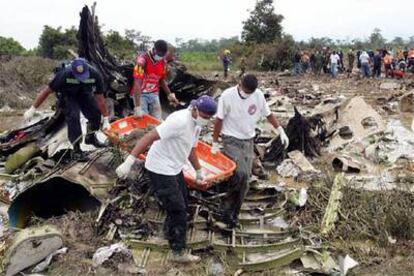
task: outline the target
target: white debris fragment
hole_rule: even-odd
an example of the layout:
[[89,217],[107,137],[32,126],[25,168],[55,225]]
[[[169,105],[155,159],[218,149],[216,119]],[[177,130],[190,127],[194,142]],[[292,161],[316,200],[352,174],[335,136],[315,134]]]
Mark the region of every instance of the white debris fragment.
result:
[[299,175],[300,171],[300,169],[295,165],[291,159],[285,159],[277,168],[277,170],[278,174],[285,178],[292,177],[296,177]]
[[301,188],[299,194],[299,207],[303,207],[306,203],[308,198],[307,190],[305,188]]
[[289,227],[289,224],[281,217],[277,217],[267,222],[269,223],[269,224],[275,227],[279,227],[280,228],[285,229]]
[[122,252],[122,253],[130,255],[131,254],[129,250],[125,244],[121,242],[120,243],[112,244],[111,246],[107,246],[99,248],[94,254],[93,257],[93,265],[96,267],[102,264],[107,260],[115,253],[117,253]]
[[50,254],[45,260],[38,264],[32,269],[31,273],[36,273],[44,271],[50,264],[52,260],[55,255],[64,254],[66,254],[68,250],[68,248],[66,247],[64,247]]
[[341,274],[341,276],[345,276],[349,270],[357,266],[359,263],[353,259],[348,255],[346,255],[345,258],[341,257],[339,257],[339,263]]

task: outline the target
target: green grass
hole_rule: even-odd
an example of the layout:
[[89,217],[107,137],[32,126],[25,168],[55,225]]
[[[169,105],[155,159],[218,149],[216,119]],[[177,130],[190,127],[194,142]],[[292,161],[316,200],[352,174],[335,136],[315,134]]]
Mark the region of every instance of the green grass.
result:
[[209,71],[222,71],[223,69],[221,61],[218,58],[218,54],[215,52],[183,52],[178,54],[181,60],[190,71],[198,72]]

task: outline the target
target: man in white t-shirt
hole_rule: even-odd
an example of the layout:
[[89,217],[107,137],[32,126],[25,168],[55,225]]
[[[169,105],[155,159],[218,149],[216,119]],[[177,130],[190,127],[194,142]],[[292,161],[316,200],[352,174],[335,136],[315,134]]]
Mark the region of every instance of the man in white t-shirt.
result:
[[338,71],[338,63],[340,60],[340,58],[338,54],[334,51],[333,52],[330,56],[330,60],[331,74],[333,78],[336,78]]
[[289,143],[289,139],[273,113],[271,112],[262,92],[257,89],[258,85],[258,80],[253,74],[247,74],[242,79],[240,84],[224,91],[219,99],[218,108],[214,127],[212,152],[215,154],[219,151],[219,144],[218,144],[220,133],[223,141],[223,153],[236,162],[237,166],[236,172],[229,181],[228,186],[229,192],[228,197],[222,203],[223,216],[224,221],[232,228],[237,226],[240,209],[249,188],[248,181],[251,175],[253,159],[254,159],[254,145],[255,129],[258,121],[265,117],[274,127],[278,131],[282,144],[287,148]]
[[360,56],[359,58],[361,65],[361,72],[363,76],[367,78],[370,77],[370,58],[367,52],[365,51],[363,51]]
[[217,105],[213,98],[207,96],[203,96],[192,102],[189,108],[175,112],[168,116],[166,120],[152,131],[139,140],[129,156],[116,170],[117,175],[121,178],[126,178],[130,171],[138,156],[151,146],[147,155],[145,163],[145,167],[148,171],[152,186],[156,196],[161,203],[167,214],[164,227],[166,237],[173,252],[172,260],[178,262],[198,262],[200,257],[185,253],[186,243],[187,221],[187,203],[188,193],[182,170],[189,160],[196,171],[196,181],[201,184],[206,184],[201,173],[201,167],[195,149],[200,134],[201,128],[207,124],[217,110]]

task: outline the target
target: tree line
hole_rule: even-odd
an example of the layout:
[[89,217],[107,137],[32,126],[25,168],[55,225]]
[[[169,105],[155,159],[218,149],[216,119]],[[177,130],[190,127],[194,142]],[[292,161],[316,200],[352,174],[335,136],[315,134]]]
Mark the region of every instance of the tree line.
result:
[[[396,37],[390,41],[384,38],[380,29],[374,29],[371,35],[366,39],[342,40],[334,40],[328,37],[312,38],[306,41],[295,41],[292,36],[283,32],[282,24],[284,16],[276,13],[272,0],[258,0],[249,17],[244,23],[240,38],[238,36],[226,38],[208,40],[198,39],[192,39],[185,41],[179,38],[175,39],[175,46],[178,52],[198,52],[219,53],[225,48],[230,50],[234,59],[238,59],[246,56],[247,66],[253,69],[274,70],[282,70],[290,68],[293,56],[297,50],[312,49],[320,49],[324,46],[339,49],[376,49],[386,47],[405,48],[414,46],[414,36],[407,39]],[[38,45],[35,49],[27,50],[18,42],[12,38],[0,37],[0,55],[35,55],[55,59],[69,59],[68,49],[77,50],[77,29],[73,27],[66,29],[59,27],[44,26]],[[152,38],[136,30],[126,29],[123,34],[112,29],[103,35],[104,41],[110,52],[120,60],[132,60],[137,52],[144,51],[151,45]]]

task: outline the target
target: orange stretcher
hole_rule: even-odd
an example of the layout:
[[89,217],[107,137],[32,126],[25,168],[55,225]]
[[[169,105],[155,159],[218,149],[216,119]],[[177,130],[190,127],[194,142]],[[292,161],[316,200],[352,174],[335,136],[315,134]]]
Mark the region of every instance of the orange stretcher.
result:
[[[236,168],[236,163],[220,152],[215,155],[211,154],[211,147],[207,144],[199,140],[196,150],[202,169],[208,184],[201,186],[196,184],[195,177],[195,170],[188,161],[184,168],[184,176],[188,187],[194,189],[205,191],[215,184],[223,181],[232,176]],[[146,128],[151,125],[155,126],[160,124],[160,121],[153,117],[148,115],[145,115],[140,119],[134,116],[127,117],[116,121],[111,124],[111,130],[104,130],[104,132],[113,143],[118,145],[126,151],[130,152],[130,147],[122,142],[122,137],[130,133],[137,128]],[[138,159],[145,160],[145,154],[141,154]]]

